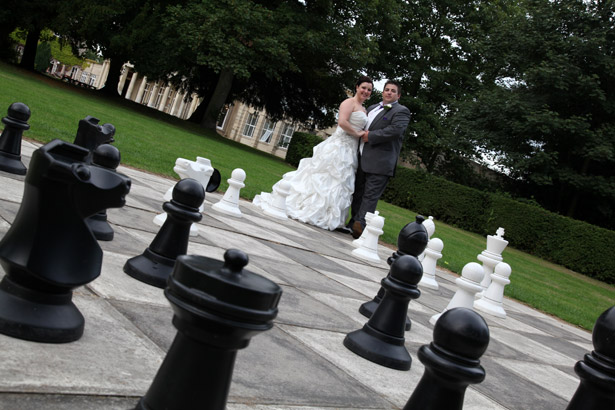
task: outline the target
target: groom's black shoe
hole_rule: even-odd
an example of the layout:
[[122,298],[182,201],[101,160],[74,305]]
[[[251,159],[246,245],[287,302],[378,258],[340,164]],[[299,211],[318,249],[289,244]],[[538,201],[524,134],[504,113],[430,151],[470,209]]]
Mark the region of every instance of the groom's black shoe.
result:
[[352,234],[352,230],[349,228],[345,226],[342,226],[337,228],[336,227],[335,231],[340,232],[346,234]]
[[363,232],[364,228],[360,222],[359,221],[355,221],[352,226],[352,235],[354,239],[358,239],[361,235]]

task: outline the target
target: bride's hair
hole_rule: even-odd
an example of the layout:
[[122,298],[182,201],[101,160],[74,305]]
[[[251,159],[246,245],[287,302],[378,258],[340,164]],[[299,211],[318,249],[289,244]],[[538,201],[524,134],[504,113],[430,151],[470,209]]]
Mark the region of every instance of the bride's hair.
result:
[[355,86],[357,87],[361,85],[359,84],[365,83],[371,83],[373,88],[373,82],[371,78],[367,76],[361,76],[357,81]]

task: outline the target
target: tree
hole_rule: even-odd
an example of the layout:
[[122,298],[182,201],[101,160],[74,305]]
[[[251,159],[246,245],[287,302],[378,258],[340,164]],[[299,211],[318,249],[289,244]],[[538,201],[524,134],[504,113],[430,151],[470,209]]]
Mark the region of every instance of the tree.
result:
[[517,195],[533,196],[541,205],[557,212],[615,229],[615,216],[612,205],[615,201],[615,24],[615,3],[610,1],[590,2],[579,0],[559,0],[553,1],[525,0],[517,11],[494,30],[484,43],[484,57],[493,64],[485,73],[485,87],[463,109],[458,122],[460,138],[472,139],[517,181]]
[[164,57],[157,66],[148,62],[146,52],[134,60],[137,70],[151,78],[163,78],[205,97],[203,115],[199,120],[203,127],[213,128],[222,104],[236,98],[258,107],[265,108],[273,118],[291,117],[300,121],[312,121],[329,124],[334,118],[330,110],[338,105],[357,75],[373,55],[361,21],[364,10],[374,2],[366,0],[349,3],[344,1],[312,0],[304,2],[284,0],[262,1],[240,0],[225,0],[215,2],[193,0],[183,4],[169,6],[166,10],[159,33],[155,41],[156,47]]
[[49,42],[43,42],[38,45],[35,61],[35,67],[34,65],[35,70],[41,72],[45,72],[49,66],[51,59],[52,55],[51,48]]
[[[109,96],[120,98],[117,90],[123,64],[128,62],[139,47],[140,43],[147,41],[147,36],[151,34],[148,17],[155,9],[166,2],[144,2],[136,0],[121,0],[110,2],[103,2],[91,0],[83,0],[78,2],[66,1],[59,8],[62,23],[57,30],[66,40],[71,42],[75,50],[96,50],[106,58],[110,59],[109,73],[104,88],[100,91]],[[155,19],[151,24],[156,25]]]
[[487,1],[413,0],[399,3],[400,10],[399,31],[389,30],[377,33],[376,40],[382,53],[389,56],[386,60],[380,60],[368,67],[368,72],[379,72],[383,77],[398,79],[402,82],[402,95],[401,102],[408,106],[412,114],[411,121],[408,127],[402,155],[409,161],[431,173],[435,173],[457,182],[469,184],[474,174],[470,164],[478,159],[471,141],[458,138],[450,121],[457,114],[457,104],[472,96],[480,86],[480,75],[484,61],[478,46],[479,42],[501,18],[502,1]]
[[58,12],[58,8],[62,1],[40,0],[35,0],[24,2],[17,2],[12,0],[6,2],[3,6],[5,14],[10,9],[10,21],[5,21],[8,27],[12,28],[7,34],[13,32],[15,28],[20,28],[27,32],[25,42],[23,54],[20,62],[20,66],[26,69],[35,70],[35,64],[36,54],[41,34],[46,27],[53,30],[57,22]]

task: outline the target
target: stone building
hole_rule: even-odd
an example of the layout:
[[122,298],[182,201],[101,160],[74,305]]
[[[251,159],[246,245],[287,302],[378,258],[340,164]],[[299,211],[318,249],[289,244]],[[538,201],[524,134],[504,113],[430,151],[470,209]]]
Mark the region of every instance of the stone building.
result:
[[[295,125],[292,120],[282,121],[274,121],[269,118],[264,110],[259,110],[239,102],[235,102],[224,107],[220,114],[217,124],[217,130],[220,135],[282,158],[286,157],[287,149],[293,134],[296,130],[305,131]],[[189,94],[175,89],[169,84],[162,81],[151,81],[144,76],[136,72],[131,64],[124,64],[117,91],[125,98],[135,102],[186,120],[195,111],[201,100],[196,94]],[[76,82],[86,84],[98,89],[104,87],[110,64],[106,61],[101,64],[93,62],[86,68],[76,67],[65,67],[55,63],[52,67],[51,74],[61,77],[68,77]],[[322,137],[328,133],[321,132]]]

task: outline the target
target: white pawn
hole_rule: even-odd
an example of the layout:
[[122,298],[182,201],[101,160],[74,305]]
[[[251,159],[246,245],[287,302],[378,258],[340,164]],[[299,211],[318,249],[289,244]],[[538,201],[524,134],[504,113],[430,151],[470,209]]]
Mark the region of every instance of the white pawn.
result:
[[[363,242],[365,237],[367,234],[367,229],[364,229],[360,237],[356,239],[351,243],[355,248],[359,248]],[[373,212],[375,213],[367,212],[365,216],[366,224],[366,228],[368,227],[375,215],[379,215],[379,211],[377,211]]]
[[[214,171],[214,170],[209,159],[197,157],[197,161],[193,161],[182,158],[177,158],[173,170],[178,174],[181,179],[190,178],[197,180],[203,187],[205,190]],[[160,227],[166,221],[167,213],[160,213],[154,219],[154,223]],[[173,186],[167,190],[167,191],[163,197],[165,201],[170,201],[172,197]],[[194,236],[198,235],[198,229],[195,223],[190,226],[190,236]],[[204,203],[199,208],[199,212],[204,211]]]
[[239,208],[239,197],[241,188],[245,187],[244,180],[245,182],[246,174],[242,168],[237,168],[232,171],[231,178],[227,180],[229,186],[222,199],[217,203],[212,206],[212,209],[230,215],[238,217],[242,217],[242,214]]
[[[423,226],[426,228],[428,236],[428,240],[431,239],[431,238],[435,231],[435,225],[433,216],[429,216],[428,219],[423,222]],[[418,256],[418,260],[422,262],[425,256],[425,251]]]
[[352,255],[371,263],[380,263],[381,260],[378,254],[378,242],[379,236],[383,234],[382,228],[384,224],[384,218],[378,215],[374,215],[369,225],[367,225],[364,231],[368,231],[362,243],[361,247],[353,250]]
[[263,210],[265,214],[273,217],[279,219],[288,219],[286,208],[286,199],[290,192],[290,182],[284,178],[276,184],[273,189],[271,201],[269,205],[262,203],[264,205]]
[[482,266],[475,262],[470,262],[463,267],[461,277],[456,279],[456,282],[458,289],[446,308],[440,313],[432,316],[429,321],[433,326],[441,315],[448,310],[459,307],[462,307],[472,309],[474,301],[475,294],[481,290],[480,282],[483,279],[484,273]]
[[503,306],[504,287],[510,283],[509,277],[511,273],[511,267],[506,262],[501,262],[496,265],[494,272],[491,276],[492,282],[484,293],[481,299],[475,300],[474,305],[475,309],[495,316],[501,318],[506,318],[506,313]]
[[441,258],[442,256],[443,243],[441,239],[437,238],[432,238],[428,243],[424,253],[424,258],[422,262],[423,270],[423,275],[418,285],[426,287],[431,289],[438,290],[439,286],[436,280],[436,270],[437,260]]

